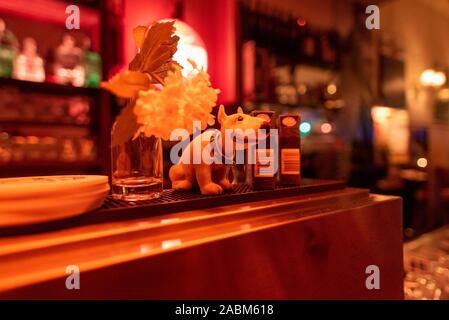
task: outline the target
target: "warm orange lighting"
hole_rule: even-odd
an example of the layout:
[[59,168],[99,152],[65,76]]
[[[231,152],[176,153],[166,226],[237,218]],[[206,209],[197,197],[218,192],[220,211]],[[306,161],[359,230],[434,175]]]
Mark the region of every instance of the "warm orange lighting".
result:
[[[189,75],[193,70],[193,66],[188,62],[189,59],[194,61],[199,69],[204,69],[202,70],[207,71],[208,65],[208,57],[204,42],[198,33],[191,27],[185,23],[179,20],[175,20],[174,27],[176,28],[175,35],[179,36],[179,40],[176,52],[173,57],[183,68],[182,73],[185,76]],[[163,19],[162,21],[172,21],[167,19]]]
[[334,100],[326,100],[324,104],[325,108],[330,109],[340,109],[344,107],[345,105],[345,101],[342,99],[338,99]]
[[271,121],[271,119],[269,115],[261,113],[262,114],[258,114],[257,117],[269,122]]
[[445,102],[449,101],[449,88],[442,88],[438,93],[438,99],[440,99],[440,100]]
[[420,81],[422,85],[427,86],[431,86],[433,82],[433,76],[435,71],[430,69],[426,69],[428,70],[423,71],[420,77]]
[[437,71],[433,69],[427,69],[422,72],[422,73],[420,77],[420,81],[423,86],[430,87],[439,87],[445,84],[447,79],[445,73],[440,71]]
[[323,123],[321,126],[321,132],[325,134],[328,134],[332,132],[332,128],[333,129],[331,124],[329,123]]
[[331,83],[327,86],[327,90],[328,94],[332,95],[336,93],[337,91],[337,86],[333,83]]
[[445,73],[441,72],[436,72],[434,75],[434,85],[437,86],[441,86],[445,84],[446,82],[446,77]]
[[374,106],[371,111],[371,114],[373,121],[378,122],[383,122],[390,117],[392,112],[391,108],[383,106]]
[[419,158],[417,161],[417,166],[421,168],[426,168],[428,164],[428,162],[426,158]]
[[292,127],[296,125],[297,124],[295,119],[292,117],[285,117],[284,119],[283,117],[282,124],[288,127]]
[[174,247],[180,246],[182,244],[182,240],[180,239],[172,239],[168,240],[165,240],[161,242],[161,248],[165,250],[168,249],[170,249]]
[[297,89],[298,93],[301,95],[303,95],[307,93],[307,86],[304,84],[300,84]]

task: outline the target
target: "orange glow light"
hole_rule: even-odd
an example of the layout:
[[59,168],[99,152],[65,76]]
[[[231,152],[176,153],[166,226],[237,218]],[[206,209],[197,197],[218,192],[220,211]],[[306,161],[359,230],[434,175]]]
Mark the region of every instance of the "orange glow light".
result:
[[327,86],[327,90],[328,94],[332,95],[336,93],[337,91],[337,86],[333,83],[331,83]]
[[297,124],[295,119],[292,117],[286,117],[282,120],[282,124],[288,127],[291,127],[296,125]]
[[390,117],[392,112],[391,108],[383,106],[374,106],[371,111],[371,115],[374,122],[376,122],[381,123],[385,121]]
[[[208,55],[203,41],[199,34],[191,27],[185,23],[179,20],[175,20],[174,26],[176,29],[175,34],[180,38],[178,43],[177,50],[173,57],[175,61],[179,62],[183,68],[181,73],[185,76],[188,76],[193,70],[192,66],[188,61],[189,59],[194,61],[199,69],[204,69],[202,70],[207,71],[208,67]],[[163,19],[162,22],[171,21],[170,19]]]
[[428,164],[428,162],[426,158],[419,158],[417,161],[417,166],[421,168],[426,168]]

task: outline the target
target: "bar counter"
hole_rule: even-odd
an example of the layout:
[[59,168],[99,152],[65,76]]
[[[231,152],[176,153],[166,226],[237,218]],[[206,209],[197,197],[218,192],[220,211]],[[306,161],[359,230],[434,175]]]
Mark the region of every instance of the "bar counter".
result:
[[[383,299],[403,299],[402,204],[400,198],[370,194],[364,189],[342,188],[337,190],[215,207],[191,210],[187,207],[175,213],[150,215],[130,220],[113,221],[24,235],[0,235],[0,299],[89,299],[93,298],[120,299]],[[74,264],[80,269],[80,290],[66,289],[66,267]],[[377,265],[380,271],[380,289],[367,289],[365,282],[369,275],[365,272],[368,265]]]

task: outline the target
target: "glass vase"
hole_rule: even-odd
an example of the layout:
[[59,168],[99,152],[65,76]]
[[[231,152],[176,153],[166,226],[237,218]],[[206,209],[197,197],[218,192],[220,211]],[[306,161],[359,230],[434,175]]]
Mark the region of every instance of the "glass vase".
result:
[[142,133],[137,137],[119,145],[113,146],[111,151],[112,167],[112,198],[128,201],[136,201],[147,200],[159,197],[163,188],[163,152],[161,139],[154,136],[147,137]]

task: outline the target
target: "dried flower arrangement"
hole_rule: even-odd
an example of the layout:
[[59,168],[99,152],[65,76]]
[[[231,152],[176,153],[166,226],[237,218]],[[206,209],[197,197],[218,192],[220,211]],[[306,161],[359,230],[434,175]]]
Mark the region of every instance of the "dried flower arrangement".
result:
[[[154,22],[150,28],[139,26],[133,29],[133,37],[139,51],[130,64],[128,70],[116,75],[106,82],[102,82],[101,87],[120,97],[129,99],[128,104],[117,118],[111,145],[119,145],[142,133],[148,136],[154,135],[163,139],[168,139],[172,130],[179,128],[185,129],[192,133],[193,121],[201,121],[202,129],[206,128],[208,124],[213,124],[212,108],[216,105],[219,90],[211,87],[209,76],[205,71],[197,69],[193,61],[191,62],[196,72],[190,79],[182,76],[181,67],[173,58],[179,39],[175,34],[174,20],[170,22]],[[162,85],[162,89],[158,88],[157,84]]]

